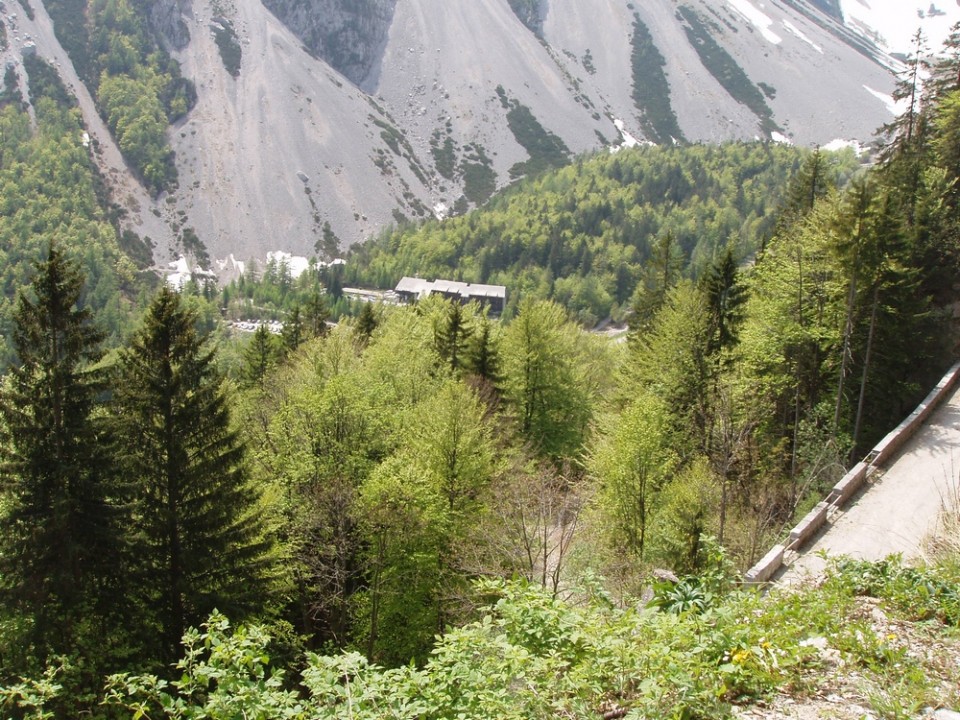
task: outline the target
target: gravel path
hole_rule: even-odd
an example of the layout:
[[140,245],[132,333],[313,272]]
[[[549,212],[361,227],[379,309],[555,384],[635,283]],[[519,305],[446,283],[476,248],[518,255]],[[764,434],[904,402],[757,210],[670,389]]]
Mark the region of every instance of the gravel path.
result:
[[776,578],[784,583],[794,583],[821,573],[825,565],[822,553],[833,556],[844,555],[867,560],[878,560],[898,552],[906,560],[923,557],[925,544],[937,531],[941,510],[947,507],[956,507],[960,498],[958,475],[960,468],[960,388],[956,388],[946,399],[917,434],[907,442],[902,451],[885,471],[879,471],[845,509],[831,517],[824,529]]

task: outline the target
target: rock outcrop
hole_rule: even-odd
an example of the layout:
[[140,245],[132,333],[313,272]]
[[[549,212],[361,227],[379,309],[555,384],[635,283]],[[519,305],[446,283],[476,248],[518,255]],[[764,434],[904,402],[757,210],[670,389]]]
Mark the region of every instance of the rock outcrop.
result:
[[393,17],[397,0],[264,0],[264,5],[300,39],[311,54],[325,61],[360,88],[379,61]]
[[151,5],[150,14],[150,21],[154,30],[166,43],[172,50],[182,50],[190,42],[190,34],[186,24],[183,19],[183,8],[180,0],[157,0]]

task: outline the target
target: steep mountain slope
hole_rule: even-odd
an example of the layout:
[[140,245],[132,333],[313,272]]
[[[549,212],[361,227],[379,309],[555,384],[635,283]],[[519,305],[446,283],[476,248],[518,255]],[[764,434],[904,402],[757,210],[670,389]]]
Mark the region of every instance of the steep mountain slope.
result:
[[[387,223],[468,209],[515,178],[628,139],[645,138],[656,142],[786,138],[804,146],[841,138],[868,142],[875,128],[893,117],[884,97],[892,91],[893,77],[881,52],[857,47],[836,16],[836,3],[826,3],[827,13],[801,0],[692,0],[633,3],[628,0],[479,0],[452,3],[441,0],[316,0],[306,3],[289,0],[158,0],[151,9],[152,26],[196,88],[197,105],[169,131],[179,176],[178,186],[152,200],[137,184],[95,115],[92,98],[81,98],[87,124],[103,149],[99,158],[118,204],[129,210],[121,223],[156,242],[155,262],[165,264],[181,251],[173,240],[189,228],[213,258],[261,258],[272,249],[325,256],[370,236]],[[85,92],[40,9],[36,23],[14,27],[9,6],[1,15],[11,43],[4,57],[15,64],[28,28],[40,54],[56,65],[81,97]]]

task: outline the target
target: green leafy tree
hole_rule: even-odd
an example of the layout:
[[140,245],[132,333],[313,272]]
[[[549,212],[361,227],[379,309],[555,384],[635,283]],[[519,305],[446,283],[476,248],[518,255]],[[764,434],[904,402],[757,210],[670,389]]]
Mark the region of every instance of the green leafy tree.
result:
[[431,483],[406,456],[396,455],[379,465],[363,488],[359,503],[360,521],[366,541],[369,584],[358,612],[367,657],[378,662],[399,665],[426,659],[435,635],[442,630],[440,592],[442,575],[441,564],[448,519],[444,499],[431,487]]
[[567,320],[561,307],[551,302],[522,301],[518,317],[505,329],[503,345],[504,395],[521,435],[536,451],[549,458],[558,459],[575,455],[583,443],[590,417],[590,395],[579,360],[579,329]]
[[493,450],[489,428],[484,421],[484,408],[473,391],[457,381],[448,381],[434,396],[423,403],[418,412],[422,413],[422,422],[413,427],[410,445],[412,455],[430,480],[439,496],[443,498],[449,512],[459,515],[464,520],[468,519],[485,485],[489,483],[493,472]]
[[[354,369],[332,368],[328,365],[336,349],[331,347],[338,339],[336,334],[329,339],[319,360],[303,357],[290,372],[287,396],[269,423],[264,447],[258,453],[258,480],[277,489],[281,498],[282,526],[279,532],[290,557],[289,569],[296,585],[288,604],[289,615],[297,631],[308,637],[312,646],[328,642],[340,648],[351,641],[355,594],[365,582],[361,560],[363,538],[357,528],[357,498],[360,487],[385,454],[386,432],[381,415],[372,410],[362,379]],[[327,365],[330,377],[317,377],[316,364]]]
[[151,608],[162,639],[161,655],[168,660],[172,657],[187,626],[201,622],[215,607],[240,617],[264,605],[271,560],[270,543],[264,538],[257,494],[248,483],[243,446],[231,426],[226,394],[214,361],[214,350],[196,330],[194,314],[184,308],[178,295],[165,286],[149,307],[142,327],[122,354],[115,403],[116,424],[122,450],[120,462],[124,472],[137,486],[134,508],[141,562],[139,582],[146,611]]
[[708,423],[710,379],[713,369],[706,360],[710,335],[710,315],[704,293],[689,281],[683,281],[669,292],[663,305],[654,317],[647,331],[632,343],[624,370],[626,377],[621,391],[630,397],[638,390],[648,391],[660,398],[671,410],[667,422],[676,443],[687,449],[704,447],[705,428]]
[[642,391],[620,415],[609,417],[590,455],[589,469],[599,485],[598,497],[608,524],[607,531],[610,542],[617,550],[644,562],[649,527],[656,508],[656,498],[676,467],[677,459],[669,444],[669,436],[666,430],[668,410],[665,404],[652,393]]
[[41,664],[52,654],[88,653],[92,664],[100,661],[114,632],[111,615],[118,605],[116,580],[122,573],[123,523],[104,426],[98,410],[106,386],[104,371],[97,366],[103,334],[94,324],[90,310],[79,306],[84,279],[74,262],[69,262],[58,247],[51,244],[45,262],[38,264],[30,293],[20,294],[15,315],[14,344],[18,357],[0,394],[3,439],[0,448],[4,514],[0,558],[0,588],[6,607],[29,621],[20,647],[3,649],[3,661],[30,656]]

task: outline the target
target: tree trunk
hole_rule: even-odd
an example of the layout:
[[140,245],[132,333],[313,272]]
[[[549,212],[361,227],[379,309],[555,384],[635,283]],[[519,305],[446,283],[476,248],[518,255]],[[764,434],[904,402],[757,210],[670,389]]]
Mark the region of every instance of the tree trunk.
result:
[[880,288],[879,283],[874,290],[870,322],[862,376],[855,423],[852,440],[851,461],[856,457],[865,399],[865,393],[871,359],[873,342],[875,330]]

